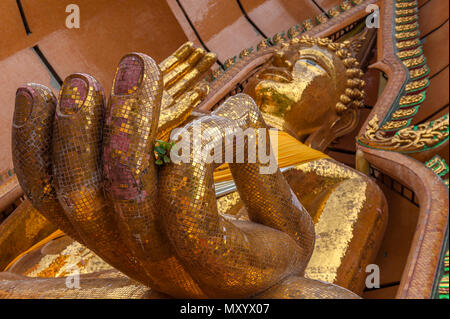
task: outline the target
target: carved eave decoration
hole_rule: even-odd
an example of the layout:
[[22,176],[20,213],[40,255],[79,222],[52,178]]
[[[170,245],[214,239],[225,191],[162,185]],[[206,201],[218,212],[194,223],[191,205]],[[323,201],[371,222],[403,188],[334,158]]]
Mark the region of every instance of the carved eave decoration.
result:
[[387,48],[390,58],[396,60],[396,67],[404,69],[405,77],[397,95],[389,97],[391,106],[381,119],[376,114],[371,118],[366,127],[366,132],[356,140],[361,145],[377,149],[408,153],[421,152],[440,145],[448,139],[448,114],[437,120],[411,127],[411,121],[426,97],[426,90],[429,85],[429,70],[423,53],[418,22],[418,5],[417,0],[397,0],[392,2],[394,7],[391,27],[393,48]]
[[[412,125],[411,122],[426,97],[426,90],[429,85],[429,69],[423,53],[418,22],[418,0],[385,0],[381,11],[383,20],[378,31],[378,61],[372,67],[383,71],[388,77],[388,82],[357,138],[357,142],[365,155],[373,161],[383,158],[397,158],[400,163],[386,163],[385,167],[394,177],[401,180],[406,175],[410,176],[406,180],[411,184],[411,177],[425,173],[421,170],[414,172],[401,164],[408,163],[413,164],[409,157],[423,162],[424,170],[428,169],[434,172],[446,186],[447,192],[437,185],[432,177],[422,178],[412,185],[416,192],[422,191],[421,184],[434,191],[428,195],[431,201],[421,203],[421,219],[417,227],[420,232],[420,247],[429,247],[437,243],[441,243],[440,259],[448,251],[447,240],[448,206],[449,166],[437,153],[449,142],[449,114],[422,124]],[[405,271],[413,279],[400,287],[398,296],[403,297],[412,296],[420,291],[424,297],[441,298],[448,298],[448,252],[446,256],[446,272],[439,270],[441,266],[435,261],[436,247],[432,254],[427,248],[416,254]],[[433,282],[434,292],[423,286],[423,278]],[[401,154],[383,154],[377,150]],[[428,224],[431,217],[436,219],[433,224]],[[400,169],[398,173],[394,170],[393,165]],[[379,160],[378,165],[382,164]]]
[[380,128],[377,114],[370,120],[365,132],[364,135],[359,137],[359,143],[369,147],[383,150],[394,151],[408,154],[409,153],[422,152],[441,145],[449,140],[449,115],[447,114],[438,119],[421,124],[407,127],[397,131],[393,136],[389,136]]

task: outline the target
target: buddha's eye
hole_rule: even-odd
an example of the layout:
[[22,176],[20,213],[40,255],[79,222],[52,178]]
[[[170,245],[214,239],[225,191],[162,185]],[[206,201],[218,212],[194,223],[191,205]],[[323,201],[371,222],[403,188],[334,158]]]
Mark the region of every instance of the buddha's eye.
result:
[[327,73],[327,71],[319,64],[315,61],[310,59],[301,59],[304,61],[309,64],[314,66],[322,71],[322,72]]

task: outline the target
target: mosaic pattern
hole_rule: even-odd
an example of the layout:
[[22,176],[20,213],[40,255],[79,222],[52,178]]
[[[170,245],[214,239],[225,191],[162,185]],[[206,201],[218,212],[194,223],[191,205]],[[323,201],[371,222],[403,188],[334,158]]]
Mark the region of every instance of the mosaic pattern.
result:
[[[336,284],[360,294],[365,287],[365,273],[360,271],[372,262],[382,238],[387,221],[387,205],[384,198],[378,190],[376,185],[366,177],[345,166],[331,159],[317,159],[298,164],[292,163],[281,170],[291,188],[310,215],[315,225],[316,240],[313,253],[305,271],[305,277]],[[239,220],[248,220],[248,215],[237,191],[218,198],[218,210],[226,219],[231,215]],[[284,155],[279,146],[279,157]],[[215,184],[216,192],[220,182]]]
[[0,298],[27,299],[39,298],[40,299],[106,299],[155,298],[153,297],[161,298],[168,297],[154,292],[151,289],[128,278],[119,272],[115,270],[114,271],[100,272],[93,274],[84,274],[80,275],[81,289],[68,288],[66,285],[66,278],[30,278],[13,274],[5,273],[0,273]]
[[[61,90],[53,128],[52,145],[53,176],[59,201],[67,217],[78,233],[83,239],[84,243],[106,261],[122,271],[126,271],[134,278],[143,278],[128,248],[122,244],[116,225],[114,217],[103,196],[103,183],[101,154],[103,119],[105,111],[105,101],[103,90],[98,82],[89,75],[75,74],[68,77],[64,82]],[[111,246],[110,242],[115,242],[115,246]]]
[[171,56],[162,62],[160,66],[163,76],[164,90],[162,94],[161,113],[159,118],[157,138],[161,140],[168,140],[170,132],[181,123],[186,121],[193,110],[206,96],[209,92],[209,85],[199,81],[206,73],[210,71],[211,66],[216,62],[217,58],[214,53],[207,53],[202,49],[195,49],[192,42],[188,42],[183,45]]
[[[217,164],[195,163],[193,150],[190,163],[170,164],[163,167],[160,173],[159,194],[162,207],[166,207],[161,213],[166,232],[177,254],[189,270],[192,276],[200,282],[203,289],[215,297],[233,296],[238,297],[253,295],[277,282],[288,275],[302,273],[312,252],[314,241],[314,229],[311,218],[295,197],[280,172],[264,175],[259,173],[260,163],[229,164],[233,177],[242,199],[246,206],[251,222],[240,225],[231,222],[218,215],[214,188],[213,171]],[[192,132],[194,125],[201,122],[202,130],[214,129],[214,143],[222,144],[227,129],[266,127],[256,104],[247,95],[236,95],[228,100],[210,116],[206,116],[187,125],[184,130]],[[169,203],[178,202],[176,206]]]
[[12,156],[14,165],[19,182],[26,195],[30,200],[35,208],[41,212],[48,219],[53,223],[57,225],[67,234],[77,240],[83,242],[81,238],[72,226],[60,205],[56,197],[56,192],[52,183],[51,148],[51,140],[53,129],[53,122],[56,106],[56,99],[49,88],[36,84],[29,84],[24,87],[19,88],[17,92],[18,98],[16,102],[12,131],[12,145],[16,145],[12,149]]
[[[234,222],[224,219],[218,214],[213,182],[214,163],[167,164],[158,171],[154,164],[153,145],[166,115],[173,111],[170,105],[178,105],[179,114],[171,125],[182,125],[186,113],[202,98],[192,80],[215,58],[186,44],[175,55],[164,62],[161,70],[148,56],[133,53],[124,57],[117,70],[111,97],[106,108],[102,89],[95,79],[85,74],[73,74],[64,81],[57,105],[49,90],[41,87],[40,99],[33,98],[30,116],[25,104],[26,99],[18,99],[15,133],[16,143],[16,168],[23,187],[36,207],[42,207],[42,188],[49,190],[63,222],[74,228],[74,238],[80,238],[87,247],[115,268],[155,290],[177,297],[251,297],[276,284],[283,286],[283,280],[291,276],[301,276],[312,253],[314,242],[314,227],[310,216],[297,199],[278,169],[275,174],[259,175],[260,163],[229,164],[236,184],[245,204],[251,221]],[[223,139],[226,129],[265,127],[261,114],[252,99],[245,95],[236,95],[211,114],[200,118],[204,129],[215,129],[214,140],[217,144]],[[34,111],[44,109],[42,116],[45,130],[30,144],[30,136],[34,136],[33,127],[26,126],[33,118]],[[321,294],[320,287],[324,287],[324,298],[332,288],[336,295],[350,294],[340,287],[316,282],[311,297]],[[174,101],[189,101],[180,108],[178,103],[170,104]],[[29,85],[24,89],[30,93],[35,86]],[[191,121],[183,130],[192,130]],[[10,291],[15,291],[17,285],[12,285]],[[267,136],[266,147],[271,144]],[[310,294],[309,289],[301,294]],[[27,138],[16,138],[25,134]]]
[[203,294],[177,259],[169,242],[159,224],[158,217],[157,174],[152,151],[157,131],[162,96],[163,78],[161,73],[153,62],[147,56],[134,54],[125,57],[120,64],[113,86],[114,90],[109,102],[104,129],[104,160],[105,190],[108,197],[114,204],[114,209],[117,215],[123,238],[132,251],[135,257],[139,258],[143,264],[150,279],[149,285],[157,290],[166,292],[174,296],[202,296]]

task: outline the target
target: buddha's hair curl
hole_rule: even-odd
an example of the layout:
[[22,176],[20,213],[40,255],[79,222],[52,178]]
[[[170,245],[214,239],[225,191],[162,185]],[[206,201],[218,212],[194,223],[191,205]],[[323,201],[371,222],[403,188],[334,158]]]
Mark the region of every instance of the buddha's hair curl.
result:
[[352,54],[350,50],[350,41],[334,42],[327,38],[316,38],[305,35],[306,36],[292,38],[291,40],[281,43],[281,49],[286,48],[292,45],[302,45],[313,46],[315,45],[333,52],[343,63],[346,69],[347,80],[345,92],[340,96],[340,100],[336,104],[336,110],[338,114],[342,114],[350,109],[357,109],[364,106],[364,101],[365,91],[364,93],[365,81],[362,79],[363,73],[357,60]]

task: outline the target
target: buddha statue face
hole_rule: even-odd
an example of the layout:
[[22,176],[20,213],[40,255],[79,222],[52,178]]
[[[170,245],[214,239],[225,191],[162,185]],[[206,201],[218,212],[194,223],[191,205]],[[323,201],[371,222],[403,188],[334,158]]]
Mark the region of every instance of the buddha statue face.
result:
[[324,45],[320,45],[314,38],[313,43],[301,43],[286,45],[277,51],[274,55],[252,79],[246,89],[246,93],[252,96],[260,108],[268,125],[284,130],[296,137],[301,139],[324,127],[330,129],[339,118],[341,113],[355,105],[351,104],[362,97],[362,90],[354,91],[354,88],[362,89],[363,84],[362,80],[356,79],[363,73],[358,69],[352,70],[348,68],[356,66],[356,60],[350,56],[347,50],[339,49],[341,45],[324,40]]

